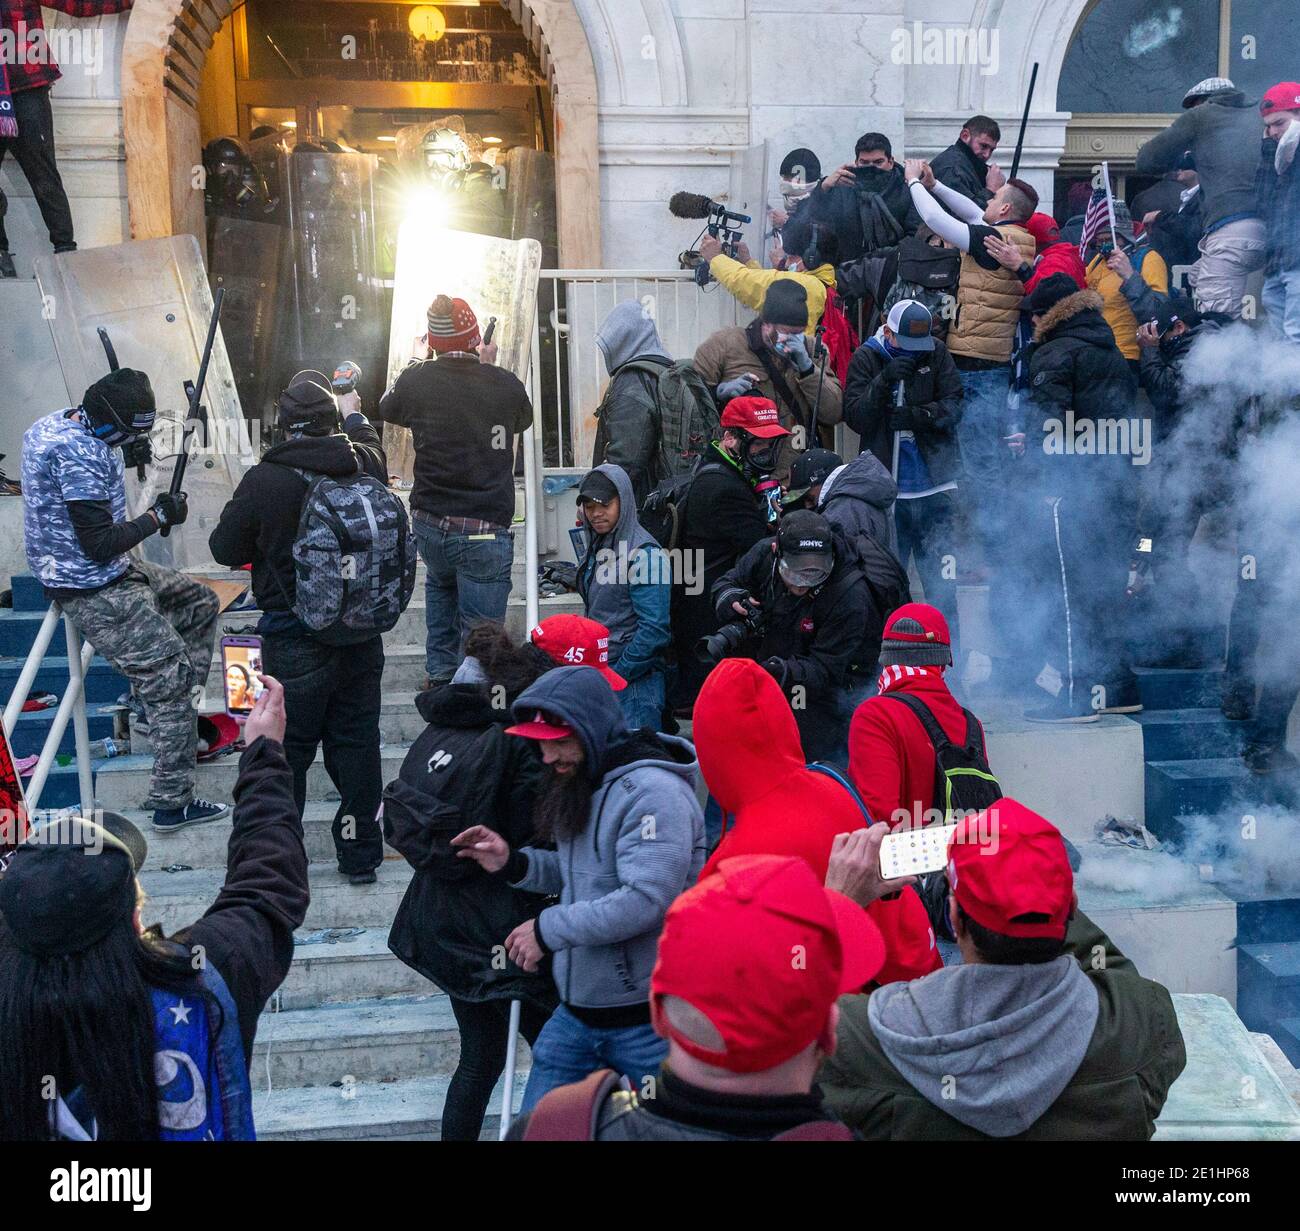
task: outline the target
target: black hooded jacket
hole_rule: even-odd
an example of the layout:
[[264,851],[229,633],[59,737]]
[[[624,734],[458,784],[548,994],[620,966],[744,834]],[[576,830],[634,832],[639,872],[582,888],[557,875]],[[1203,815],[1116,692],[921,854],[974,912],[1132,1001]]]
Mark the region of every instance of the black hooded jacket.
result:
[[296,437],[274,447],[244,476],[210,536],[209,547],[216,562],[236,569],[252,562],[253,593],[262,612],[291,612],[295,595],[295,572],[292,552],[309,483],[295,469],[333,476],[349,476],[361,470],[387,484],[387,461],[377,433],[363,415],[353,413],[344,424],[346,434]]
[[1030,398],[1026,416],[1026,454],[1030,480],[1058,492],[1067,466],[1075,478],[1087,472],[1096,481],[1120,482],[1134,474],[1128,457],[1115,453],[1062,453],[1047,446],[1068,428],[1070,411],[1076,424],[1131,418],[1135,414],[1136,383],[1132,370],[1115,343],[1113,332],[1102,313],[1102,298],[1095,290],[1079,291],[1058,302],[1037,322],[1034,343],[1029,353]]
[[761,602],[764,615],[762,637],[747,644],[747,655],[764,664],[775,658],[783,662],[783,677],[777,680],[787,692],[802,685],[810,706],[846,682],[851,668],[872,669],[878,657],[886,613],[877,612],[867,580],[856,562],[850,562],[849,547],[836,533],[836,558],[833,572],[822,586],[800,597],[794,595],[779,576],[775,537],[758,542],[713,587],[712,596],[719,625],[739,619],[730,606],[748,594]]
[[454,997],[470,1001],[525,998],[545,1012],[557,1004],[553,980],[496,960],[497,948],[517,925],[538,913],[545,900],[510,887],[505,878],[488,874],[473,861],[458,857],[448,841],[470,825],[484,824],[503,836],[513,852],[533,840],[533,809],[542,769],[535,743],[505,734],[511,716],[508,707],[494,707],[486,685],[452,684],[420,694],[415,704],[428,726],[409,750],[397,779],[384,791],[384,837],[412,866],[414,874],[391,927],[388,947],[400,959]]

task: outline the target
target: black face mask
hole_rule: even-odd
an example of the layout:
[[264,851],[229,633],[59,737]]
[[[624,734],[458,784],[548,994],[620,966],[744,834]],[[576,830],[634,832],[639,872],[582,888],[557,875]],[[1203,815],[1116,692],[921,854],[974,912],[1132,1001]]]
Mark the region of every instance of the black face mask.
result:
[[756,476],[765,476],[771,474],[777,467],[781,450],[781,438],[774,439],[752,438],[747,442],[742,455],[742,467],[746,472]]

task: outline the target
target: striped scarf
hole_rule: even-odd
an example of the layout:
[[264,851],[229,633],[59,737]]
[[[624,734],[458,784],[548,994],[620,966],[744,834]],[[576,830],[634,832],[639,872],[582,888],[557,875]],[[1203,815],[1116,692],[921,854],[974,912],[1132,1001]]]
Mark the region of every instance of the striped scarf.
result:
[[19,132],[9,80],[8,69],[3,56],[0,56],[0,139],[17,138]]
[[878,686],[881,695],[894,691],[910,680],[922,677],[941,678],[946,667],[938,665],[917,666],[894,664],[885,667],[878,678]]

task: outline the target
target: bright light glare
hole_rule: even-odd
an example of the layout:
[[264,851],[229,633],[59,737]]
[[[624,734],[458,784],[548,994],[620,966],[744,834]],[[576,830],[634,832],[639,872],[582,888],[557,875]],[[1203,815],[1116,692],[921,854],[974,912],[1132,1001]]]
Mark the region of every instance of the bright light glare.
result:
[[496,136],[483,137],[484,144],[491,145],[499,145],[503,143],[503,138]]
[[403,213],[404,223],[416,223],[428,231],[445,229],[450,221],[450,210],[444,195],[432,187],[424,187],[408,192],[403,201],[404,208]]
[[419,5],[411,10],[408,18],[409,28],[414,36],[432,42],[440,41],[446,33],[447,25],[445,17],[436,7],[429,5]]

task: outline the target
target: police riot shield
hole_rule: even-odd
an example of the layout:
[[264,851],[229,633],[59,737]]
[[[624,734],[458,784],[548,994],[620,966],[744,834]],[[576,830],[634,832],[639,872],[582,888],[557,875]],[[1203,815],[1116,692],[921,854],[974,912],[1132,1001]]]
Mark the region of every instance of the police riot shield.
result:
[[372,383],[363,390],[367,404],[379,394],[387,340],[387,319],[378,267],[374,178],[378,163],[376,156],[299,149],[283,156],[283,182],[287,189],[291,274],[280,296],[283,334],[276,373],[277,394],[298,370],[311,369],[329,373],[344,359],[356,362]]
[[[183,437],[188,405],[184,383],[196,379],[214,305],[197,239],[189,234],[42,257],[36,263],[36,272],[60,367],[73,400],[109,371],[109,362],[97,331],[105,328],[121,366],[143,370],[150,378],[159,410],[152,440],[154,459],[140,480],[134,467],[128,470],[126,484],[129,515],[138,516],[169,486]],[[190,518],[167,538],[152,535],[139,548],[145,560],[175,568],[201,571],[217,569],[208,550],[208,537],[241,478],[256,459],[223,338],[218,331],[202,400],[207,409],[207,431],[196,436],[185,480]]]
[[537,239],[542,244],[544,268],[558,268],[558,243],[555,163],[554,156],[546,152],[516,147],[506,155],[506,196],[510,219],[510,235],[517,240],[528,238]]
[[[541,245],[535,240],[514,241],[431,227],[425,219],[415,214],[405,221],[399,233],[387,370],[389,387],[412,360],[426,358],[427,309],[439,293],[466,300],[475,312],[484,332],[491,318],[496,317],[497,364],[527,382],[536,317],[538,284],[541,266]],[[385,423],[385,443],[391,473],[408,481],[412,478],[413,450],[408,430]]]

